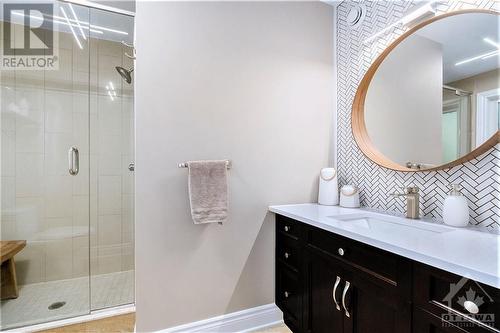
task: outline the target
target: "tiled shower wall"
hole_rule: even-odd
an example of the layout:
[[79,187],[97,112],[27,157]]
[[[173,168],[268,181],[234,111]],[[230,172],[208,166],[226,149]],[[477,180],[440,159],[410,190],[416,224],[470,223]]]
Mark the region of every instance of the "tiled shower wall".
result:
[[[448,191],[447,186],[451,183],[460,183],[464,188],[463,192],[469,201],[471,224],[492,229],[500,230],[500,145],[498,144],[486,153],[471,161],[450,169],[434,172],[403,173],[380,167],[365,157],[356,144],[351,131],[351,108],[357,86],[372,63],[385,48],[407,29],[397,26],[371,43],[363,44],[364,40],[396,21],[419,2],[413,1],[344,1],[338,7],[337,30],[338,87],[337,121],[338,162],[339,178],[341,185],[348,183],[357,184],[360,188],[362,206],[398,213],[405,213],[405,204],[403,200],[387,195],[401,186],[416,184],[421,190],[421,215],[441,220],[443,201]],[[500,11],[500,3],[493,1],[452,1],[438,3],[438,14],[462,9],[479,8]],[[352,28],[347,25],[346,18],[350,8],[356,4],[363,4],[367,11],[365,19],[360,25]]]
[[[89,274],[89,254],[92,275],[133,269],[133,174],[126,168],[133,159],[133,86],[124,84],[114,67],[120,64],[127,68],[132,66],[131,60],[123,56],[124,50],[120,43],[91,39],[89,64],[89,48],[79,49],[71,35],[59,32],[59,48],[60,68],[56,71],[2,71],[0,79],[1,87],[1,142],[2,182],[0,235],[2,240],[25,239],[29,243],[16,257],[19,284],[24,284],[86,276]],[[67,150],[72,144],[80,148],[80,173],[76,178],[68,174]],[[111,81],[115,84],[117,95],[112,101],[105,87]],[[90,240],[88,235],[90,222]]]

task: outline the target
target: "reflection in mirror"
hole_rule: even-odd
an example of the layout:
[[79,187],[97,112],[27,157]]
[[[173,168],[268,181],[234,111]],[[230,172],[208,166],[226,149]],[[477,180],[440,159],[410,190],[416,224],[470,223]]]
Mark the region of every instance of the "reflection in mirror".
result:
[[368,134],[375,148],[387,158],[403,167],[418,169],[433,168],[456,160],[466,155],[495,135],[500,127],[499,115],[500,111],[500,17],[493,13],[465,13],[440,19],[419,29],[396,46],[383,61],[374,76],[368,88],[364,107],[365,123]]

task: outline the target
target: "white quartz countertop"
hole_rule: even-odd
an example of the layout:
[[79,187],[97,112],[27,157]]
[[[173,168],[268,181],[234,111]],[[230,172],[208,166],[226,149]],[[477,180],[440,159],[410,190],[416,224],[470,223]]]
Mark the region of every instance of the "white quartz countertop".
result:
[[[469,228],[456,228],[436,223],[395,217],[357,208],[344,208],[336,206],[324,206],[316,204],[298,204],[290,205],[269,206],[270,211],[334,233],[402,256],[452,273],[472,279],[496,288],[500,288],[500,235],[492,233],[476,231]],[[393,219],[398,223],[389,223],[383,222],[379,225],[358,223],[351,223],[340,218],[346,214],[369,214],[369,216]]]

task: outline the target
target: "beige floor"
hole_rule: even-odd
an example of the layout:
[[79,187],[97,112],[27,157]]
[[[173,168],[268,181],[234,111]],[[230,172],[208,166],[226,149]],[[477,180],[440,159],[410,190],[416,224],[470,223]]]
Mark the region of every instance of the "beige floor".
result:
[[[89,322],[73,325],[66,326],[54,329],[43,331],[40,333],[129,333],[134,331],[135,314],[128,314]],[[291,333],[291,331],[284,325],[279,326],[256,332],[257,333]]]
[[278,326],[261,331],[257,331],[256,333],[292,333],[290,329],[285,325],[284,324],[279,326]]
[[86,322],[84,323],[66,326],[54,329],[43,331],[39,331],[45,333],[116,333],[125,333],[134,332],[135,314],[125,314],[127,315],[116,316],[99,320]]

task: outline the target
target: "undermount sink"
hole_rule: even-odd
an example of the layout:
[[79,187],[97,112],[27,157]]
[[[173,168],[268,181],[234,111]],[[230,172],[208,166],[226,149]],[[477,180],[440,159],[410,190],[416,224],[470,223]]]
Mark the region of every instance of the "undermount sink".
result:
[[365,231],[377,233],[389,232],[393,234],[406,234],[410,232],[414,235],[418,234],[423,235],[439,234],[453,231],[456,229],[449,227],[418,220],[412,220],[399,217],[367,212],[367,213],[350,214],[327,216],[338,223],[344,228],[359,231]]

